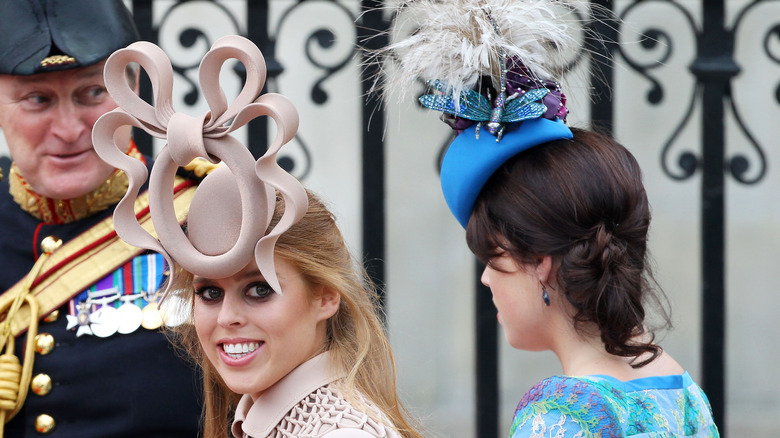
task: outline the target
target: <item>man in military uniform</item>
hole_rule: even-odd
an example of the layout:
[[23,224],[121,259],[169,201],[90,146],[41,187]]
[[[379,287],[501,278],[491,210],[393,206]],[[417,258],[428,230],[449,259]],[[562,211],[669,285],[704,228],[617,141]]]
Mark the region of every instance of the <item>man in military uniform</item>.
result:
[[[109,216],[127,188],[127,176],[104,163],[92,149],[91,130],[98,117],[117,106],[104,88],[102,70],[105,59],[114,51],[138,39],[131,15],[120,0],[16,0],[0,2],[0,123],[14,163],[0,184],[0,315],[0,344],[5,352],[16,336],[15,356],[24,356],[19,368],[10,352],[0,356],[0,417],[6,421],[5,437],[33,437],[45,434],[55,437],[197,437],[200,414],[200,379],[195,370],[173,350],[160,330],[161,321],[156,292],[166,272],[161,256],[144,253],[118,240]],[[127,153],[151,164],[133,145],[129,130],[114,137],[128,146]],[[193,181],[179,180],[175,189],[178,196],[192,191]],[[143,202],[135,204],[139,219],[143,223],[147,209]],[[2,374],[19,375],[9,383]]]

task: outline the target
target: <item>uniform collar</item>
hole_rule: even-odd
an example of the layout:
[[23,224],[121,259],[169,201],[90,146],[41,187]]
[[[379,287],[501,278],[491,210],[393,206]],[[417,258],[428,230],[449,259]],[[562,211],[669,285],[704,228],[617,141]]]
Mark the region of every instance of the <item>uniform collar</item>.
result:
[[[63,200],[49,198],[35,192],[20,172],[15,163],[11,166],[9,178],[9,191],[16,203],[25,211],[44,223],[49,224],[67,224],[93,215],[108,208],[121,200],[125,193],[129,184],[127,175],[123,171],[115,170],[108,179],[95,190],[78,198]],[[145,161],[132,140],[131,140],[127,154],[142,161]]]
[[290,410],[304,398],[321,387],[346,376],[344,372],[332,372],[329,368],[329,353],[325,351],[300,365],[266,391],[255,401],[248,395],[244,395],[237,406],[232,431],[234,436],[255,436],[260,437],[267,436],[271,432]]

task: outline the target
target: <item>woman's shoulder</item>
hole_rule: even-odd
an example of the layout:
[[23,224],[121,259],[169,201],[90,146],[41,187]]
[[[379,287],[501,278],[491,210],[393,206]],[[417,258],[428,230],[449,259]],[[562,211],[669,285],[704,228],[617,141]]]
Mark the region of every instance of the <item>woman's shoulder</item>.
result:
[[615,389],[598,380],[585,377],[554,376],[543,380],[532,387],[522,398],[515,413],[510,436],[516,438],[542,433],[546,436],[552,429],[556,429],[561,437],[586,436],[618,437],[622,436],[620,400],[620,396]]
[[329,432],[322,436],[322,438],[375,438],[375,436],[370,433],[360,429],[339,429]]
[[[343,380],[338,380],[319,388],[302,400],[288,415],[281,424],[295,424],[297,429],[305,430],[308,436],[327,438],[352,438],[397,437],[397,432],[391,422],[377,406],[357,391],[345,391]],[[347,393],[352,394],[350,398]]]
[[711,411],[705,395],[686,372],[680,374],[647,377],[623,382],[613,377],[601,375],[580,377],[556,376],[540,381],[526,393],[516,410],[510,436],[516,438],[535,436],[539,434],[546,436],[553,430],[561,437],[583,437],[594,436],[607,437],[630,436],[651,432],[665,432],[677,436],[718,437],[718,431],[712,420]]
[[378,407],[359,392],[347,385],[342,373],[331,373],[327,366],[327,356],[323,353],[298,367],[255,400],[245,395],[237,407],[232,428],[234,435],[255,437],[276,436],[297,436],[339,438],[397,437],[397,432],[392,424]]
[[548,377],[534,385],[523,397],[518,405],[519,410],[536,403],[547,401],[546,403],[556,405],[565,399],[567,405],[576,405],[580,404],[591,405],[602,400],[607,401],[617,395],[611,387],[600,379],[589,377],[560,376]]

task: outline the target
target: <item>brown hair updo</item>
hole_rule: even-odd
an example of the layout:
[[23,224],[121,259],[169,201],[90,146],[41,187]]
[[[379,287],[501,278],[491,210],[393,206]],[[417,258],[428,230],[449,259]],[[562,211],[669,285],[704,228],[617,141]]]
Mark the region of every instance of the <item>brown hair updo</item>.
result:
[[[638,163],[627,149],[610,138],[595,132],[572,128],[573,140],[557,140],[525,150],[509,160],[492,175],[478,197],[467,227],[467,241],[471,250],[484,262],[504,251],[520,262],[529,263],[539,256],[550,255],[558,269],[556,279],[561,293],[573,307],[575,323],[595,322],[608,353],[629,358],[649,353],[651,357],[631,366],[642,367],[660,355],[661,348],[653,343],[653,337],[647,342],[636,342],[637,337],[645,332],[645,302],[650,298],[660,302],[650,285],[652,274],[647,265],[647,236],[650,219],[649,206]],[[669,319],[664,312],[665,324]]]

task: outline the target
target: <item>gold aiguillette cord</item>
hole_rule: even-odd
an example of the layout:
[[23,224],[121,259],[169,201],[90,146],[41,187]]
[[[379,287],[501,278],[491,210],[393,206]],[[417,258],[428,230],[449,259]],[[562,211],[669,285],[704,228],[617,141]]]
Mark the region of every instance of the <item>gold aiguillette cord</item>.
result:
[[[0,326],[0,351],[5,347],[5,351],[0,357],[0,426],[0,438],[3,438],[4,424],[11,420],[19,411],[24,403],[31,378],[34,358],[34,341],[37,334],[39,306],[35,296],[30,293],[30,288],[47,258],[58,248],[62,245],[62,240],[49,236],[41,242],[42,253],[25,279],[24,285],[7,308],[0,311],[7,311],[4,322]],[[27,335],[26,344],[22,365],[14,353],[15,339],[11,330],[11,322],[15,313],[22,307],[24,301],[30,308],[30,320]]]

